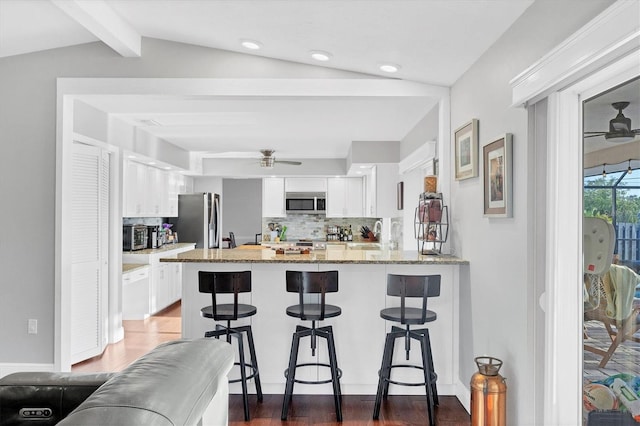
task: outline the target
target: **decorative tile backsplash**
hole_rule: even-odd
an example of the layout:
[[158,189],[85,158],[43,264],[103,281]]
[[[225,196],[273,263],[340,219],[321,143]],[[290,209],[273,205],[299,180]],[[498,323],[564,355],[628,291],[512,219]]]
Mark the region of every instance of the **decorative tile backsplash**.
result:
[[142,224],[148,226],[161,226],[166,218],[156,217],[123,217],[123,225],[131,225]]
[[[360,227],[366,226],[373,230],[377,218],[328,218],[324,215],[304,214],[297,214],[293,215],[289,215],[285,218],[280,217],[276,218],[262,218],[262,233],[268,233],[268,224],[272,223],[287,227],[286,236],[287,240],[311,239],[316,240],[326,240],[326,231],[328,226],[352,227],[354,239],[359,239],[360,235]],[[402,218],[393,218],[394,222],[402,222]],[[397,229],[402,229],[401,225]],[[401,239],[401,235],[397,236]]]

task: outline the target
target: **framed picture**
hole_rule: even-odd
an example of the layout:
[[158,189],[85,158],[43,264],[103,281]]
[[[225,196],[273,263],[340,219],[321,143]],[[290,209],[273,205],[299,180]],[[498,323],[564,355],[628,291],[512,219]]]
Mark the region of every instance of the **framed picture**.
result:
[[471,121],[454,131],[455,155],[455,180],[461,180],[478,176],[478,119],[472,119]]
[[512,217],[512,135],[508,133],[493,141],[483,147],[483,176],[484,198],[484,217]]

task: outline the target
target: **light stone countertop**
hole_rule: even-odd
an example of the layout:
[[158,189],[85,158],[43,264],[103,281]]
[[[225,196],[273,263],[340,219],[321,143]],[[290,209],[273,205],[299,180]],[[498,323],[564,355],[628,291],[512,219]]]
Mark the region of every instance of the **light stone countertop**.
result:
[[161,253],[183,248],[191,246],[195,246],[195,243],[177,243],[173,244],[166,244],[159,248],[153,249],[146,249],[131,251],[125,251],[122,253],[131,254],[138,254],[145,255]]
[[124,263],[126,264],[122,264],[122,273],[126,273],[131,272],[135,270],[151,266],[147,264],[140,264]]
[[308,254],[276,254],[275,250],[269,249],[255,250],[221,249],[196,249],[181,253],[171,258],[161,258],[159,262],[196,263],[329,263],[362,264],[423,264],[446,265],[468,265],[468,261],[449,255],[422,255],[415,251],[379,250],[361,250],[337,249],[312,251]]

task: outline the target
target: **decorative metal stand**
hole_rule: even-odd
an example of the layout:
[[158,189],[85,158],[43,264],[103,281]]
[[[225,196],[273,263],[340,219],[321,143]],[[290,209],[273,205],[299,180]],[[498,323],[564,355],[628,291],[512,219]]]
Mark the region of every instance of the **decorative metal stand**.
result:
[[449,228],[448,206],[444,205],[441,193],[436,193],[426,192],[420,194],[418,206],[415,210],[414,234],[418,244],[418,250],[421,254],[430,255],[439,255],[442,251],[442,244],[447,241]]

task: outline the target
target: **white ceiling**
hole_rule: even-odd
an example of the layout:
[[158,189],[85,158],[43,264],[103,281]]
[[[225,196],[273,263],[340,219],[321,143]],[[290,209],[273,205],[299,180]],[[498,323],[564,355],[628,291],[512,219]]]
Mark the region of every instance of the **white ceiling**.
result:
[[[118,26],[112,19],[99,33],[101,39],[109,40],[104,34],[109,31],[125,38],[129,31],[142,36],[228,50],[376,75],[389,76],[378,69],[379,63],[388,62],[400,65],[401,69],[393,77],[449,87],[478,59],[531,4],[532,0],[186,0],[0,0],[0,57],[96,41],[100,38],[84,27],[97,32],[95,22],[86,16],[74,21],[64,10],[74,5],[91,4],[93,13],[105,15],[105,10],[94,7],[101,3],[123,20]],[[314,61],[309,54],[313,49],[332,53],[331,60],[325,63]],[[264,47],[258,51],[249,51],[240,46],[241,39],[258,40]]]
[[[346,70],[443,86],[451,86],[512,24],[532,4],[532,0],[137,0],[0,0],[0,58],[100,40],[125,56],[136,56],[136,42],[139,50],[140,37],[149,37]],[[414,97],[322,98],[263,98],[257,95],[252,98],[229,100],[207,98],[108,96],[85,98],[88,103],[151,134],[190,151],[198,151],[214,157],[247,157],[264,148],[275,149],[277,158],[344,158],[352,140],[401,140],[436,103],[435,99]],[[585,131],[605,130],[615,113],[610,103],[621,100],[633,102],[624,112],[632,120],[634,128],[640,127],[640,83],[594,99],[585,105]],[[601,137],[587,139],[585,153],[605,148],[608,144]],[[239,43],[243,38],[259,41],[263,48],[256,51],[245,50]],[[331,53],[330,61],[319,62],[309,58],[312,49]],[[384,62],[396,63],[401,68],[396,74],[386,74],[377,67]],[[143,120],[153,120],[153,126]]]
[[[135,56],[142,36],[333,68],[442,86],[451,86],[508,28],[532,4],[533,0],[247,0],[28,0],[0,0],[0,58],[42,50],[97,41],[102,41],[124,56]],[[234,157],[255,156],[260,149],[274,149],[276,158],[345,158],[352,140],[397,141],[402,139],[437,102],[435,98],[370,97],[364,98],[260,98],[238,100],[126,97],[101,96],[83,100],[151,134],[190,151],[199,151],[207,156]],[[262,49],[251,52],[240,45],[242,38],[260,41]],[[312,49],[331,53],[330,61],[319,62],[309,58]],[[385,61],[401,66],[396,74],[386,74],[377,68]],[[154,125],[143,124],[143,120],[154,120]]]

